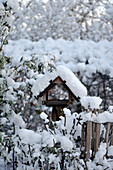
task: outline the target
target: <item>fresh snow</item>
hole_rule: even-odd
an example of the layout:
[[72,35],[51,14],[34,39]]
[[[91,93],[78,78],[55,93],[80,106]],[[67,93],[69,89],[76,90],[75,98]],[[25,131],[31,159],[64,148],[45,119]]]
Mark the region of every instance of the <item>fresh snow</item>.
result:
[[25,129],[19,129],[17,133],[21,139],[22,141],[22,143],[28,144],[32,145],[38,143],[40,144],[41,142],[41,135],[31,130]]
[[110,110],[108,111],[112,113],[113,111],[113,106],[109,106],[108,110]]
[[[52,38],[48,38],[47,40],[40,40],[37,42],[33,42],[29,40],[23,39],[21,39],[17,41],[11,41],[10,39],[8,45],[4,47],[6,55],[6,56],[13,57],[13,65],[18,65],[19,62],[22,55],[24,59],[29,60],[35,55],[38,55],[41,61],[41,58],[42,54],[51,54],[55,56],[56,60],[56,65],[62,64],[69,68],[74,72],[76,73],[76,72],[80,71],[82,75],[89,75],[89,77],[92,73],[96,73],[96,71],[107,74],[109,74],[112,78],[113,74],[113,41],[109,42],[105,40],[103,41],[97,42],[82,40],[67,41],[62,39],[53,40]],[[45,57],[45,61],[46,63],[46,59]],[[85,62],[88,61],[88,63]]]
[[58,142],[59,140],[61,142],[61,146],[64,150],[65,151],[72,151],[73,147],[73,145],[72,141],[67,138],[66,136],[61,136],[63,137],[59,136],[58,138]]
[[19,128],[17,127],[25,128],[26,125],[22,118],[23,117],[18,114],[15,114],[13,111],[12,113],[9,117],[10,122],[13,123],[14,123],[15,127],[16,127]]
[[48,116],[48,115],[43,112],[40,114],[41,119],[42,119],[46,120]]
[[99,109],[100,107],[100,103],[101,105],[102,99],[99,97],[97,97],[93,96],[95,97],[89,96],[85,96],[80,99],[82,106],[86,109],[91,108],[92,110],[95,109]]
[[109,146],[108,151],[108,156],[113,156],[113,146]]
[[103,112],[98,114],[98,112],[95,114],[91,112],[86,113],[88,112],[81,112],[80,115],[82,119],[82,122],[92,121],[98,123],[104,123],[111,122],[112,124],[113,120],[113,111],[111,114],[109,111],[105,111]]
[[85,86],[81,83],[71,70],[64,66],[60,65],[58,66],[57,66],[55,71],[53,73],[49,73],[49,72],[45,74],[39,79],[34,84],[32,88],[32,91],[35,96],[38,96],[40,93],[41,92],[50,84],[50,80],[54,80],[57,76],[59,76],[64,80],[65,80],[67,85],[76,97],[80,97],[80,98],[87,95],[87,91]]

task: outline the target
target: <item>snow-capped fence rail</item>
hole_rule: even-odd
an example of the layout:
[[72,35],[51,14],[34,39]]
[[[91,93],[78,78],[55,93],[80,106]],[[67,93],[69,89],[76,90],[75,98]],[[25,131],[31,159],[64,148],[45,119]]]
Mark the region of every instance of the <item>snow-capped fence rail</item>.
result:
[[[81,99],[81,102],[83,106],[83,111],[80,115],[82,118],[82,123],[81,140],[81,157],[85,159],[86,161],[89,159],[94,159],[97,152],[102,141],[106,144],[106,148],[109,156],[113,156],[113,154],[111,155],[109,155],[109,150],[110,146],[113,146],[113,106],[110,106],[108,110],[109,111],[102,112],[101,108],[100,110],[100,105],[102,101],[99,97],[89,97],[89,96]],[[105,134],[102,134],[103,133]]]

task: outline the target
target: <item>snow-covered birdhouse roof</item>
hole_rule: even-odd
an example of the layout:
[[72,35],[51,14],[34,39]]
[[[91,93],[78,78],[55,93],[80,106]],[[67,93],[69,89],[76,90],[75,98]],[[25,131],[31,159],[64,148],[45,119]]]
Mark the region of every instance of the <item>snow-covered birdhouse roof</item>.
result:
[[49,72],[40,77],[34,84],[32,88],[32,93],[33,91],[34,96],[38,96],[39,97],[43,95],[45,91],[53,87],[52,82],[55,83],[53,82],[57,83],[54,81],[60,81],[64,84],[65,84],[66,89],[72,94],[70,95],[76,96],[76,98],[80,98],[87,95],[87,91],[86,87],[82,84],[72,71],[68,68],[64,66],[60,65],[58,66],[57,66],[55,71],[51,73]]

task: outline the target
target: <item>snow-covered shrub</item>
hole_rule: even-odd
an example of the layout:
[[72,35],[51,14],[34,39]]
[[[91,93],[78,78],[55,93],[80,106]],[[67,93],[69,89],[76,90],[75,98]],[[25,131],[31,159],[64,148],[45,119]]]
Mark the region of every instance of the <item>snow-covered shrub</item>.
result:
[[14,98],[12,94],[12,89],[10,92],[9,97],[7,93],[8,89],[7,80],[6,71],[4,67],[6,63],[10,63],[10,59],[5,56],[4,54],[3,47],[8,43],[7,39],[8,33],[9,35],[11,25],[14,18],[13,17],[14,14],[18,7],[18,1],[14,0],[15,1],[9,0],[1,0],[0,3],[0,163],[2,157],[6,163],[6,164],[10,162],[11,162],[12,156],[12,151],[11,147],[13,146],[13,142],[11,137],[12,133],[12,129],[10,125],[9,127],[9,122],[7,118],[7,113],[9,117],[12,111],[11,106],[11,102],[12,102],[11,98]]
[[31,58],[27,59],[23,58],[23,57],[19,59],[19,60],[16,64],[11,58],[11,61],[10,62],[5,64],[3,69],[1,71],[2,78],[1,79],[1,87],[4,86],[3,89],[3,96],[2,96],[4,103],[4,107],[8,106],[7,107],[7,109],[4,109],[2,113],[2,115],[6,114],[7,115],[9,114],[9,110],[13,110],[14,112],[15,113],[24,114],[24,118],[28,124],[31,113],[28,113],[33,110],[32,109],[33,105],[35,107],[35,111],[38,106],[38,102],[37,100],[32,93],[32,91],[31,89],[36,80],[38,80],[44,73],[49,71],[49,72],[53,71],[54,68],[55,70],[54,61],[55,60],[54,56],[47,54],[43,54],[39,56],[34,54]]
[[[105,0],[104,2],[95,0],[89,0],[85,1],[77,0],[56,0],[58,1],[53,0],[49,0],[45,1],[41,0],[32,0],[25,3],[21,3],[20,11],[19,12],[16,16],[16,17],[10,37],[13,39],[25,38],[33,40],[33,41],[43,39],[48,39],[46,38],[51,37],[54,39],[63,38],[67,40],[82,39],[89,39],[95,41],[99,41],[105,39],[112,41],[111,40],[113,39],[112,34],[113,29],[112,26],[112,3],[110,3],[110,1]],[[106,12],[106,10],[107,5],[109,7]],[[110,18],[110,19],[106,21],[106,18]]]
[[15,1],[9,0],[1,0],[0,3],[0,71],[3,66],[5,61],[6,61],[6,57],[4,55],[3,50],[3,46],[7,44],[8,43],[7,38],[8,34],[9,34],[12,22],[14,18],[13,17],[14,12],[17,10],[18,6],[18,1],[14,0]]
[[[105,111],[108,107],[110,103],[111,106],[113,103],[112,97],[113,95],[113,62],[112,58],[113,48],[113,42],[103,41],[96,43],[92,41],[84,41],[80,40],[68,41],[61,39],[55,40],[51,38],[46,39],[48,40],[41,40],[37,42],[33,42],[29,40],[21,39],[17,41],[11,41],[10,39],[8,46],[5,47],[5,54],[10,57],[11,55],[13,58],[13,63],[18,64],[21,57],[26,58],[30,58],[35,54],[33,53],[38,54],[40,59],[41,59],[42,53],[49,53],[55,55],[56,59],[55,61],[55,65],[61,65],[61,64],[69,68],[81,81],[86,87],[88,91],[88,95],[93,96],[100,96],[102,99],[102,105]],[[43,56],[42,59],[43,61]]]
[[105,156],[106,152],[106,143],[103,143],[103,141],[100,145],[100,146],[95,156],[95,158],[92,162],[90,159],[87,163],[87,169],[90,170],[101,170],[106,169],[111,170],[112,168],[112,160],[107,159],[109,160],[107,160]]
[[0,3],[0,93],[1,91],[0,96],[0,103],[2,103],[3,93],[4,88],[7,86],[6,83],[5,78],[4,80],[5,74],[4,65],[7,61],[9,63],[10,61],[11,60],[4,55],[3,46],[7,44],[8,43],[7,39],[8,33],[9,35],[11,25],[13,20],[13,15],[16,10],[17,10],[18,6],[18,1],[6,0],[1,0]]
[[51,168],[60,169],[67,169],[72,168],[70,169],[75,169],[79,168],[84,169],[85,165],[84,161],[80,159],[80,151],[79,144],[77,145],[76,141],[80,135],[81,127],[79,120],[77,119],[78,115],[77,113],[71,114],[70,110],[66,109],[64,109],[64,111],[65,117],[59,117],[62,118],[58,121],[54,122],[48,120],[47,117],[48,117],[45,113],[41,113],[41,118],[43,118],[45,122],[45,129],[37,130],[39,131],[35,132],[31,130],[23,129],[17,130],[14,136],[15,150],[15,156],[17,157],[18,163],[17,165],[18,169],[29,168],[40,169],[47,169]]
[[[87,170],[94,169],[101,169],[108,168],[108,169],[112,168],[112,159],[107,159],[106,156],[107,150],[106,143],[102,140],[94,159],[95,160],[91,160],[89,159],[86,163],[84,159],[81,159],[81,156],[80,141],[78,140],[81,136],[81,125],[83,120],[81,120],[79,115],[76,113],[71,114],[70,110],[66,109],[64,109],[64,117],[61,116],[59,121],[53,122],[52,120],[48,120],[48,115],[46,115],[43,111],[40,116],[44,121],[45,125],[45,128],[38,128],[36,132],[23,128],[21,129],[17,128],[13,137],[14,147],[15,153],[14,151],[16,161],[18,163],[14,165],[19,169],[48,169],[53,168],[57,170],[58,169],[67,169],[65,170],[72,169],[89,169]],[[112,155],[112,147],[108,147],[109,153],[109,155]],[[100,120],[97,114],[97,121]],[[105,127],[104,130],[105,132]]]
[[0,52],[2,49],[3,45],[7,44],[7,37],[9,33],[10,29],[13,19],[13,16],[14,10],[15,12],[18,7],[18,1],[14,0],[15,1],[9,0],[5,0],[7,1],[1,0],[0,5],[0,39],[1,45],[0,43],[1,48],[0,46]]

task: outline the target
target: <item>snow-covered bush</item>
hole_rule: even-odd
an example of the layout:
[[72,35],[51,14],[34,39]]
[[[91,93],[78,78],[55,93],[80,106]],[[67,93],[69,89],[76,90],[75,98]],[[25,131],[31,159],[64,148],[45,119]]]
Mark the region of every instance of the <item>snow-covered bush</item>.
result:
[[[4,107],[8,106],[7,107],[7,109],[4,109],[2,113],[2,117],[3,115],[7,115],[9,114],[9,110],[13,110],[15,114],[24,114],[24,118],[28,124],[29,120],[30,122],[30,115],[29,111],[31,111],[33,106],[35,106],[35,110],[38,106],[38,104],[37,100],[32,93],[32,91],[31,89],[35,81],[39,79],[39,77],[41,77],[44,72],[50,72],[54,69],[55,69],[54,63],[55,57],[51,55],[47,54],[43,54],[39,56],[35,54],[28,59],[23,58],[23,57],[19,59],[19,61],[15,63],[15,61],[11,59],[11,61],[10,62],[5,64],[3,69],[1,71],[2,78],[1,79],[1,86],[2,84],[6,87],[3,87],[3,91],[2,102],[4,101]],[[26,111],[29,107],[28,114]]]
[[95,158],[92,162],[90,159],[87,163],[87,169],[90,170],[101,170],[106,169],[111,170],[112,168],[112,160],[107,159],[109,160],[107,160],[105,156],[106,152],[106,143],[103,143],[103,141],[100,145],[100,146],[97,153],[96,152]]
[[[41,40],[37,42],[33,42],[29,40],[21,39],[17,41],[12,41],[10,40],[8,45],[5,48],[5,53],[8,57],[13,56],[13,61],[11,62],[16,64],[15,65],[19,63],[21,57],[23,56],[24,59],[28,58],[30,59],[33,55],[34,57],[34,53],[40,57],[38,57],[43,63],[43,59],[42,54],[52,54],[56,57],[55,64],[56,66],[61,64],[69,68],[77,76],[86,87],[90,96],[99,96],[103,99],[102,104],[104,106],[104,110],[108,109],[109,104],[112,105],[113,103],[112,97],[113,95],[113,62],[112,58],[113,48],[113,42],[103,41],[96,43],[92,41],[80,40],[68,41],[61,39],[55,40],[51,38],[46,39],[48,40]],[[45,59],[44,62],[45,64]],[[110,97],[105,97],[108,96]]]
[[41,129],[36,132],[32,131],[33,130],[22,129],[18,129],[15,133],[14,137],[15,149],[15,156],[17,157],[18,163],[17,165],[18,169],[28,168],[41,169],[47,169],[51,168],[60,169],[67,169],[72,168],[70,169],[75,169],[79,168],[84,169],[85,165],[84,161],[80,159],[80,152],[79,143],[77,144],[78,137],[80,136],[81,126],[79,120],[77,119],[78,115],[77,113],[71,114],[70,110],[66,109],[64,109],[64,111],[65,117],[60,117],[61,119],[60,120],[56,122],[50,121],[46,118],[48,117],[43,111],[40,116],[44,119],[45,125],[45,129]]
[[[15,1],[9,0],[1,0],[0,3],[0,161],[1,163],[1,158],[3,158],[7,165],[11,160],[12,151],[11,147],[13,146],[13,142],[11,137],[12,133],[12,129],[10,125],[9,127],[9,122],[7,118],[7,113],[9,117],[12,111],[11,106],[11,98],[14,98],[11,90],[9,96],[7,96],[7,91],[9,90],[7,84],[7,79],[5,68],[4,69],[5,64],[10,62],[10,59],[5,56],[4,54],[3,47],[8,43],[7,39],[8,33],[9,35],[11,25],[14,18],[13,19],[13,14],[14,14],[18,7],[18,1],[14,0]],[[5,125],[7,126],[4,126]]]
[[[45,1],[41,0],[31,0],[26,3],[26,4],[21,2],[21,5],[20,10],[16,17],[10,37],[10,38],[14,39],[25,38],[33,40],[33,41],[43,39],[48,39],[46,38],[51,37],[54,39],[63,38],[67,40],[82,39],[89,39],[95,41],[106,39],[111,41],[113,39],[112,30],[113,32],[112,23],[112,9],[112,3],[106,0],[103,2],[104,1],[92,0],[86,0],[88,1],[82,0],[56,0],[49,0]],[[108,16],[109,15],[108,19],[110,20],[106,21],[106,15]],[[106,10],[107,5],[110,8]]]
[[0,47],[1,45],[0,50],[1,52],[3,45],[7,44],[7,37],[9,33],[10,29],[13,19],[13,15],[14,11],[18,8],[18,1],[7,0],[5,1],[6,0],[1,0],[0,3],[0,44],[1,42]]
[[3,46],[7,44],[8,43],[7,38],[8,34],[9,34],[12,22],[14,18],[13,17],[14,12],[17,10],[18,6],[18,1],[14,0],[15,1],[9,0],[1,0],[0,3],[0,70],[4,64],[6,57],[4,55],[3,50]]
[[[108,169],[112,168],[112,165],[113,159],[106,158],[107,149],[106,144],[103,139],[101,142],[97,153],[96,154],[94,160],[89,159],[88,161],[84,161],[86,160],[81,158],[81,144],[80,140],[81,136],[82,121],[83,121],[77,113],[72,114],[70,110],[65,108],[64,111],[64,117],[61,116],[59,121],[53,122],[54,121],[48,119],[48,115],[43,112],[42,112],[40,116],[42,120],[43,119],[45,126],[44,128],[39,127],[35,133],[33,130],[25,129],[24,125],[20,130],[19,126],[24,123],[23,122],[19,117],[20,123],[20,124],[15,126],[15,133],[12,137],[12,138],[14,145],[14,154],[15,156],[14,161],[15,159],[14,168],[15,166],[18,170],[21,169],[50,169],[52,168],[61,170],[64,169],[68,170],[69,169],[89,169],[87,170],[93,169],[101,169],[108,168]],[[108,147],[109,152],[108,155],[112,155],[112,146]],[[103,119],[98,119],[98,114],[97,117],[97,121],[102,121],[102,120]],[[102,125],[101,130],[101,134],[103,129],[105,130]],[[15,120],[18,120],[18,117],[15,117]],[[107,121],[108,118],[104,120],[103,121]],[[112,114],[111,117],[113,117]],[[101,118],[103,117],[102,115]],[[85,122],[87,121],[86,119]]]
[[[50,54],[45,53],[41,55],[40,56],[34,53],[34,55],[29,58],[26,59],[22,57],[17,61],[16,62],[10,57],[8,57],[8,62],[5,62],[4,65],[1,70],[1,79],[0,77],[1,85],[1,107],[0,124],[1,124],[0,128],[3,133],[1,133],[1,153],[2,153],[1,157],[5,159],[6,159],[6,164],[14,162],[13,157],[12,157],[14,145],[14,141],[12,137],[13,129],[13,125],[20,127],[25,127],[25,124],[22,120],[22,116],[26,123],[26,126],[29,127],[37,129],[37,124],[41,123],[40,122],[40,118],[36,119],[34,116],[40,117],[36,114],[36,110],[38,106],[38,102],[36,98],[32,95],[32,93],[31,89],[34,82],[43,74],[48,71],[51,72],[54,68],[54,63],[55,57]],[[9,153],[10,155],[6,157]],[[34,120],[34,124],[32,123]]]
[[5,71],[2,69],[4,69],[4,65],[5,63],[11,61],[4,55],[3,46],[6,45],[8,43],[7,39],[8,33],[9,35],[11,25],[13,20],[13,15],[16,10],[17,10],[18,6],[18,1],[6,0],[1,0],[0,3],[0,78],[1,76],[0,80],[1,84],[0,82],[0,104],[2,101],[3,89],[5,88],[6,84],[6,82],[4,78],[3,78],[2,78],[2,74],[4,74],[4,76],[3,77],[5,77]]

